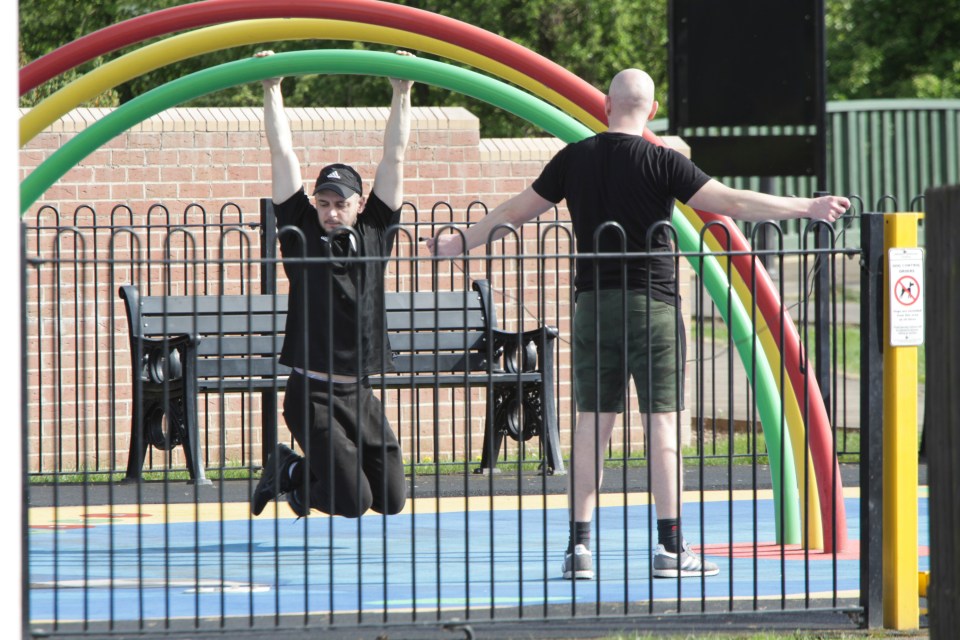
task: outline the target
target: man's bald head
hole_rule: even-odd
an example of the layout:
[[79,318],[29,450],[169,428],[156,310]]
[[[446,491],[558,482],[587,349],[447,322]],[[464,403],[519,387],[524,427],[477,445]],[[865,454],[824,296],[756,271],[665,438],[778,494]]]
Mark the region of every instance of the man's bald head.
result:
[[614,108],[630,111],[639,110],[646,114],[652,106],[654,99],[654,83],[651,77],[644,71],[637,69],[627,69],[618,73],[611,82],[608,93]]
[[609,114],[612,126],[616,122],[630,121],[635,122],[641,121],[645,123],[654,113],[654,83],[652,78],[644,71],[637,69],[625,69],[615,75],[610,84],[607,97]]

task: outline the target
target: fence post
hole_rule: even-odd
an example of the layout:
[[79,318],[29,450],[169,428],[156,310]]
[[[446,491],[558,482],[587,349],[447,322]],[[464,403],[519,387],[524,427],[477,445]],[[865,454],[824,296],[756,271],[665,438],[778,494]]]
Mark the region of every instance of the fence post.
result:
[[884,626],[893,629],[915,629],[919,627],[918,566],[918,404],[917,345],[922,343],[923,268],[922,255],[917,247],[919,213],[899,212],[884,214],[884,326],[883,330],[884,362],[883,470],[884,494],[883,526]]
[[960,502],[960,402],[957,397],[960,381],[957,356],[960,346],[957,327],[960,322],[960,273],[956,267],[960,248],[956,222],[960,213],[960,184],[928,190],[925,195],[926,215],[927,282],[936,287],[937,295],[929,296],[927,335],[927,343],[935,347],[926,351],[928,376],[926,380],[926,392],[929,399],[930,419],[925,425],[929,442],[926,453],[928,469],[930,529],[930,586],[928,594],[930,638],[941,639],[954,637],[960,625],[960,525],[957,506]]
[[[261,198],[260,203],[260,217],[261,231],[260,246],[261,268],[261,294],[276,294],[276,220],[271,198]],[[262,462],[265,466],[269,456],[273,452],[277,442],[277,426],[278,404],[276,388],[261,392],[262,420]]]
[[[833,416],[832,405],[833,405],[831,371],[831,283],[832,255],[818,251],[815,258],[814,300],[815,350],[815,374],[828,416]],[[819,250],[833,249],[830,230],[825,223],[816,225],[815,248]],[[828,196],[828,192],[817,191],[813,197]]]
[[[760,231],[756,235],[754,248],[762,252],[771,248],[771,237],[772,233],[769,225],[760,223]],[[777,261],[772,259],[769,255],[762,253],[758,256],[761,263],[771,277],[775,277],[778,266]],[[768,176],[760,176],[759,190],[764,193],[773,194],[775,191],[772,177]],[[752,232],[747,238],[753,238]],[[771,266],[773,271],[771,274]]]
[[883,454],[882,441],[883,373],[882,347],[883,243],[883,215],[878,213],[863,213],[861,217],[861,276],[860,325],[861,329],[860,420],[860,604],[864,611],[862,623],[865,628],[878,628],[882,626],[882,517],[883,493],[882,476]]

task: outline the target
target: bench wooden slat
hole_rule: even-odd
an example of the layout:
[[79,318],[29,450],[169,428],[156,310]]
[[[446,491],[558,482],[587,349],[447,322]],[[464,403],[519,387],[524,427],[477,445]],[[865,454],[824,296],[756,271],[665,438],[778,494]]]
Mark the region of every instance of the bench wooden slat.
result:
[[438,373],[472,371],[483,368],[484,358],[474,352],[467,354],[463,353],[449,354],[440,353],[436,354],[424,354],[414,355],[397,353],[394,357],[394,365],[397,371],[415,373]]
[[219,313],[230,314],[265,313],[286,312],[288,300],[286,295],[273,296],[260,294],[241,295],[215,296],[145,296],[140,298],[141,312],[144,316],[159,315],[165,313],[172,315],[215,315]]
[[[432,374],[394,373],[369,377],[369,384],[375,389],[380,387],[393,388],[430,388],[435,386],[444,388],[469,385],[479,389],[493,383],[531,384],[540,382],[542,376],[537,372],[527,372],[520,374],[501,373],[497,374],[458,373]],[[281,391],[285,388],[290,371],[287,367],[277,366],[278,374],[276,378],[269,377],[255,378],[218,378],[212,377],[198,378],[198,387],[200,391],[214,391],[221,389],[232,391],[247,390],[255,391],[274,388]]]
[[256,335],[244,336],[238,335],[222,336],[215,340],[201,340],[196,351],[201,359],[209,357],[244,355],[245,354],[274,355],[280,352],[284,338],[282,334],[274,335]]
[[[165,311],[170,314],[179,315],[193,314],[208,315],[220,313],[233,314],[286,312],[288,308],[288,295],[241,294],[224,296],[169,296],[155,295],[141,297],[141,312],[145,315],[161,314]],[[411,293],[393,292],[384,294],[387,309],[426,311],[455,309],[459,310],[466,306],[473,309],[481,309],[481,304],[478,294],[473,291],[462,292],[453,291],[449,292],[415,292]]]
[[[275,356],[266,357],[202,358],[197,361],[197,378],[226,377],[235,378],[248,377],[253,378],[270,377],[289,374],[289,369],[279,364]],[[394,366],[399,373],[436,374],[453,372],[474,371],[484,368],[485,357],[475,352],[470,353],[402,354],[395,355]]]
[[417,388],[429,388],[435,385],[440,387],[463,386],[467,384],[475,388],[483,388],[489,383],[494,382],[501,384],[505,382],[512,383],[538,383],[542,380],[539,372],[529,372],[520,374],[510,374],[506,373],[489,375],[484,373],[460,374],[419,375],[402,373],[394,374],[387,374],[370,378],[371,387],[375,388],[382,386],[392,388],[410,386]]
[[284,372],[275,378],[255,378],[238,379],[198,378],[198,390],[202,392],[214,392],[219,390],[230,391],[260,391],[274,389],[281,391],[285,388],[290,369],[283,367],[278,369]]
[[389,331],[394,331],[434,329],[440,331],[453,330],[460,331],[472,329],[483,329],[486,325],[480,309],[472,310],[466,313],[462,309],[439,311],[422,311],[392,310],[388,308],[387,314],[387,323]]
[[[407,352],[431,352],[464,353],[484,349],[485,334],[481,332],[429,334],[431,333],[390,332],[391,347],[395,353],[400,354]],[[283,334],[275,335],[233,335],[219,336],[215,339],[201,339],[197,349],[198,356],[202,359],[213,357],[230,356],[249,354],[265,355],[278,354],[282,348]]]
[[461,352],[484,349],[485,333],[478,331],[463,332],[431,333],[424,332],[414,333],[406,331],[389,331],[389,337],[391,346],[395,353],[427,351]]
[[[268,313],[201,315],[197,312],[183,315],[144,315],[142,329],[145,337],[181,334],[209,335],[283,332],[285,325],[285,315]],[[482,315],[478,310],[464,315],[463,310],[436,312],[413,311],[387,311],[388,330],[392,332],[419,331],[430,328],[440,331],[460,331],[484,328]]]
[[274,377],[278,375],[289,375],[289,368],[278,364],[276,356],[261,358],[215,358],[199,359],[197,363],[197,378],[204,378],[217,377],[246,378]]
[[413,309],[417,311],[431,311],[435,309],[445,310],[450,309],[463,309],[464,307],[481,309],[481,302],[479,296],[475,291],[453,291],[449,292],[415,292],[411,293],[397,292],[389,292],[385,294],[385,304],[387,309]]
[[142,326],[144,337],[182,334],[206,335],[217,336],[224,334],[275,333],[284,331],[283,318],[272,314],[261,314],[209,316],[193,315],[169,316],[165,318],[156,315],[144,318]]

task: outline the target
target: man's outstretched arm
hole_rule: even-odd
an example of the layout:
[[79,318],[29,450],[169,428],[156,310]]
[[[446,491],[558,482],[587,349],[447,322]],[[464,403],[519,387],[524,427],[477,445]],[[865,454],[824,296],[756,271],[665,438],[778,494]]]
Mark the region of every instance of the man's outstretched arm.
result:
[[804,217],[832,223],[851,207],[849,199],[841,196],[824,196],[816,198],[799,198],[776,196],[743,189],[735,189],[711,179],[688,200],[687,205],[699,210],[748,221],[779,220]]
[[541,196],[529,186],[528,188],[496,207],[477,223],[459,233],[441,233],[435,237],[426,239],[427,246],[434,255],[452,257],[465,253],[476,247],[500,238],[509,232],[508,227],[518,228],[524,223],[537,217],[555,205]]

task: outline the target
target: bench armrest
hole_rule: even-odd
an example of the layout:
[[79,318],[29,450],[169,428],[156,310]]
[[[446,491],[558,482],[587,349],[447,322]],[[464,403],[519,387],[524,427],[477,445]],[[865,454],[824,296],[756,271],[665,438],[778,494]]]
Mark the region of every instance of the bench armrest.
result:
[[139,372],[141,381],[159,384],[168,381],[195,377],[196,355],[199,338],[189,334],[178,334],[161,338],[147,338],[131,336],[131,354],[135,372]]
[[559,332],[555,327],[544,325],[538,328],[519,332],[509,332],[494,328],[489,329],[490,335],[493,342],[493,351],[497,358],[502,361],[502,369],[511,373],[535,371],[542,372],[552,366],[555,349],[555,340],[559,336]]

